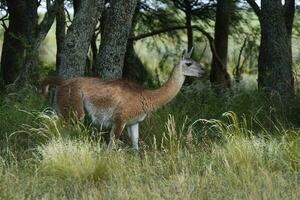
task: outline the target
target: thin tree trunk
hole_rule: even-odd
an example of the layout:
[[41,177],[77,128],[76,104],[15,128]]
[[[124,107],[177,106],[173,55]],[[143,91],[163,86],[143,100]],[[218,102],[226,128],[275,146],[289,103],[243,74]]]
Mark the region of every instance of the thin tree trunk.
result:
[[94,75],[93,76],[97,75],[96,69],[96,65],[95,67],[96,63],[95,64],[96,60],[97,54],[98,51],[96,41],[97,43],[97,35],[95,32],[92,37],[91,43],[92,59],[91,69],[90,74]]
[[210,80],[213,85],[218,87],[225,88],[230,87],[230,77],[227,71],[227,62],[228,46],[229,26],[230,24],[232,0],[218,0],[217,5],[216,17],[215,30],[215,38],[214,42],[215,44],[216,52],[220,59],[220,60],[218,60],[215,55],[213,55],[210,74]]
[[135,9],[137,2],[137,0],[120,1],[116,0],[112,0],[110,3],[110,8],[105,12],[104,23],[102,29],[101,39],[101,43],[99,48],[99,52],[96,59],[96,65],[98,73],[103,79],[117,79],[122,77],[122,72],[124,63],[124,59],[127,43],[128,38],[131,28],[132,23],[132,19]]
[[62,4],[58,9],[56,16],[56,42],[57,46],[56,61],[56,71],[59,72],[59,67],[61,64],[61,60],[62,48],[64,43],[66,32],[65,34],[66,26],[66,18],[64,10],[64,4]]
[[186,6],[185,11],[186,19],[187,35],[187,40],[188,46],[187,44],[188,52],[193,46],[193,34],[192,23],[192,19],[191,8],[189,0],[184,0]]
[[85,1],[81,1],[79,8],[75,15],[72,23],[68,30],[63,47],[61,57],[61,64],[59,68],[59,74],[67,79],[74,77],[83,76],[85,71],[87,55],[91,43],[91,39],[101,14],[104,4],[104,0],[87,0]]

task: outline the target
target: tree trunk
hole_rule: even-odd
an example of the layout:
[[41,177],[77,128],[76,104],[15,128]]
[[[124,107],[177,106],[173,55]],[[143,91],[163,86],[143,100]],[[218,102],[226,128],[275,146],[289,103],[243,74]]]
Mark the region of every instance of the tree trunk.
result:
[[[133,39],[129,39],[127,43],[123,70],[123,74],[122,77],[126,79],[135,81],[136,82],[141,83],[145,82],[147,77],[149,76],[148,72],[142,62],[138,56],[135,51],[134,46],[135,41]],[[130,33],[130,37],[134,36],[134,31],[137,24],[140,10],[140,6],[136,6],[136,8],[133,17],[132,23],[132,27]]]
[[285,7],[281,5],[281,1],[264,0],[261,5],[260,19],[261,31],[261,41],[258,64],[258,87],[266,91],[270,95],[277,93],[282,97],[282,100],[287,100],[294,96],[294,81],[292,67],[292,56],[291,39],[292,27],[295,9],[295,1],[285,1],[291,4]]
[[87,73],[92,75],[95,76],[97,75],[96,68],[96,59],[98,50],[97,47],[97,35],[95,32],[92,37],[91,43],[92,59],[91,68],[89,72]]
[[[19,75],[14,82],[15,89],[22,87],[27,83],[36,83],[33,81],[37,81],[37,76],[39,75],[37,69],[37,65],[38,51],[40,46],[42,42],[45,38],[51,27],[54,21],[58,7],[65,2],[62,0],[56,0],[49,8],[43,19],[39,25],[38,23],[36,30],[32,30],[33,25],[31,24],[28,25],[29,33],[27,37],[29,41],[28,44],[28,48],[26,49],[24,62],[23,63],[22,69]],[[37,12],[31,12],[36,14],[31,15],[28,12],[27,18],[32,18],[32,20],[35,19],[37,24]],[[37,11],[37,7],[33,7],[38,5],[31,2],[27,4],[32,6],[29,8],[34,8],[33,10]]]
[[138,0],[118,1],[120,0],[111,0],[110,4],[110,8],[105,12],[106,15],[104,19],[103,30],[101,36],[101,43],[99,48],[99,52],[96,59],[96,65],[98,73],[102,79],[117,79],[122,77],[122,72],[124,63],[124,59],[127,43],[128,37],[131,29],[132,19],[135,9]]
[[66,18],[64,10],[64,4],[62,4],[58,9],[56,16],[56,42],[57,46],[56,61],[56,72],[59,72],[59,67],[61,64],[61,58],[62,50],[65,38],[66,22]]
[[192,23],[192,15],[191,6],[189,0],[184,0],[185,6],[186,6],[185,11],[186,18],[187,34],[187,40],[188,46],[187,44],[188,52],[193,46],[193,31],[191,21]]
[[59,68],[59,74],[67,79],[74,77],[83,76],[85,69],[88,50],[91,43],[91,39],[100,16],[104,5],[104,0],[87,0],[85,1],[81,1],[79,8],[75,15],[72,23],[68,30],[62,50],[61,57],[61,64]]
[[74,15],[74,18],[79,9],[81,4],[81,0],[73,0]]
[[147,80],[146,79],[148,76],[148,72],[140,59],[136,53],[134,49],[134,42],[133,40],[129,40],[127,44],[126,52],[125,57],[123,72],[123,78],[130,80],[132,80],[139,83],[142,83]]
[[210,80],[213,85],[222,88],[226,88],[230,87],[230,77],[227,71],[227,62],[228,46],[229,26],[230,24],[232,0],[218,0],[217,5],[216,17],[215,30],[215,39],[214,41],[217,55],[219,58],[218,60],[215,55],[213,55],[210,74]]
[[9,25],[7,29],[4,34],[4,40],[2,49],[1,64],[1,72],[2,78],[5,84],[9,84],[13,83],[19,74],[23,66],[27,48],[29,48],[32,43],[34,37],[35,38],[37,27],[37,1],[34,0],[30,1],[26,1],[8,0],[7,2],[9,17]]

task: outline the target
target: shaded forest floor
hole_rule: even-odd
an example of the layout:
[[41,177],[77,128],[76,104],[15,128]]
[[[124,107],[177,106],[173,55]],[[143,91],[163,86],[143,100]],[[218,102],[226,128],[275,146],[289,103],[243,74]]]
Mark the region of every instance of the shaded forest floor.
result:
[[286,113],[276,110],[280,101],[270,103],[257,90],[241,88],[222,95],[215,95],[206,84],[200,84],[184,89],[176,99],[148,117],[141,125],[141,153],[134,152],[125,136],[117,144],[115,150],[107,153],[104,132],[89,124],[87,120],[84,124],[76,122],[63,123],[50,109],[46,109],[45,101],[30,88],[25,89],[19,93],[0,98],[0,199],[191,199],[300,199],[300,156],[299,119],[297,106],[291,105],[290,112]]

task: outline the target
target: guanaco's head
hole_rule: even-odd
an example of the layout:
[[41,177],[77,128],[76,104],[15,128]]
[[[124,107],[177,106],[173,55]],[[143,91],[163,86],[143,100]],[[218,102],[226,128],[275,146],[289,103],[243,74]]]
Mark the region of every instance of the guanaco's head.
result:
[[192,58],[191,60],[192,51],[193,53],[193,48],[188,52],[184,52],[182,58],[179,63],[179,66],[181,66],[184,77],[185,76],[203,77],[205,73],[205,71],[204,67],[200,64],[196,63]]

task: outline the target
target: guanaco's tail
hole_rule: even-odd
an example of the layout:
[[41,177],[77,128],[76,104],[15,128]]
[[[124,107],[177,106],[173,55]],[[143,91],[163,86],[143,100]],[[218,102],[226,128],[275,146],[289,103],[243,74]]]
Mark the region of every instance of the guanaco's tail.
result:
[[62,85],[65,81],[63,78],[56,76],[52,76],[54,77],[49,77],[42,81],[41,86],[41,88],[42,92],[41,90],[42,95],[46,97],[48,96],[49,88],[50,85],[58,86]]

